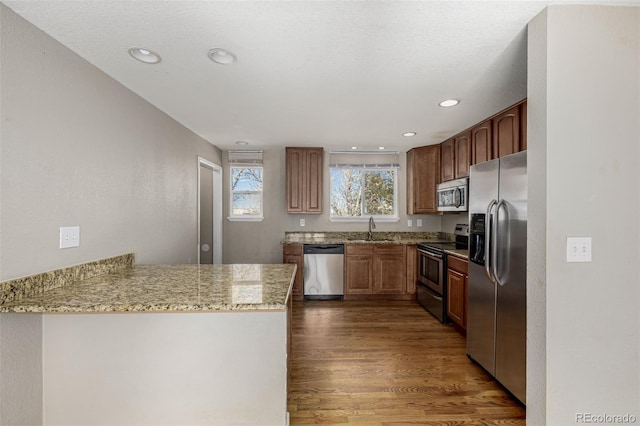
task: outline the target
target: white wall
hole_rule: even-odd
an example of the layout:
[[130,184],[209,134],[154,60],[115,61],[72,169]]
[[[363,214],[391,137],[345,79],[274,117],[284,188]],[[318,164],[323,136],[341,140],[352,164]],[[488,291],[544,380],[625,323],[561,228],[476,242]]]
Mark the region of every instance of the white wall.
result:
[[[15,14],[4,5],[0,5],[0,106],[0,281],[134,251],[138,263],[195,263],[197,239],[197,155],[220,164],[220,151]],[[37,424],[42,415],[38,402],[41,398],[41,360],[38,348],[41,337],[41,323],[38,317],[9,322],[3,314],[0,332],[0,424]],[[79,248],[58,250],[59,226],[81,226],[81,244]],[[9,400],[4,397],[8,392],[15,396]]]
[[[329,182],[330,182],[328,153],[325,149],[323,181],[323,214],[285,214],[285,148],[265,150],[263,158],[264,176],[264,222],[230,222],[225,219],[224,232],[224,263],[280,263],[282,259],[282,248],[280,244],[286,231],[309,232],[314,231],[337,232],[365,232],[369,229],[367,222],[349,223],[330,222],[329,217]],[[406,157],[401,153],[398,177],[398,185],[399,221],[390,223],[377,223],[375,232],[416,232],[441,231],[441,217],[436,215],[406,215]],[[229,180],[228,171],[225,171],[224,182],[224,199],[229,200]],[[419,218],[423,220],[423,226],[418,228],[415,221]],[[225,218],[229,215],[229,206],[227,202],[224,213]],[[407,219],[413,219],[413,227],[407,227]],[[305,228],[299,225],[300,219],[305,219]],[[228,155],[226,151],[224,156],[225,167]]]
[[[632,414],[640,421],[640,299],[639,280],[640,145],[640,7],[552,6],[529,26],[529,119],[530,184],[529,205],[533,207],[529,229],[529,316],[528,381],[528,424],[575,424],[579,413],[618,415]],[[565,248],[567,236],[589,236],[593,238],[593,263],[565,263]]]
[[527,263],[527,366],[526,398],[528,407],[527,414],[527,422],[532,425],[546,425],[546,327],[547,323],[546,312],[546,247],[547,201],[546,197],[547,183],[546,168],[547,164],[546,113],[547,100],[546,96],[547,84],[546,64],[547,60],[547,11],[546,9],[528,24],[528,89],[529,97],[527,102],[528,184]]

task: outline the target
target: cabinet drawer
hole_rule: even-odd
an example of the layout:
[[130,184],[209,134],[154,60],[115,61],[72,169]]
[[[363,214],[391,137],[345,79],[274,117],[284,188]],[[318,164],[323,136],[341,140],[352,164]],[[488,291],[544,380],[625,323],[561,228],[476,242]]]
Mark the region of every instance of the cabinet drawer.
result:
[[388,244],[384,244],[375,246],[375,253],[382,255],[397,255],[401,256],[404,255],[404,251],[405,249],[403,245],[395,244],[390,245]]
[[283,255],[303,255],[303,248],[302,244],[284,244],[283,247]]
[[351,245],[347,244],[349,245],[345,245],[345,255],[372,255],[374,251],[373,245],[369,244],[355,244]]
[[447,255],[448,268],[456,271],[463,274],[467,274],[468,272],[468,261],[451,255]]

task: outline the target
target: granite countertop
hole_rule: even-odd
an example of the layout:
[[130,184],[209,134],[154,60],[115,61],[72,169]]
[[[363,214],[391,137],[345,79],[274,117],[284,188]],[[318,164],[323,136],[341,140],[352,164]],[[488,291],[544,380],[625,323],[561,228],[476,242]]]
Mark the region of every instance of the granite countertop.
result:
[[449,234],[440,232],[373,232],[373,237],[370,241],[366,232],[286,232],[281,244],[403,244],[407,245],[430,241],[453,241],[453,234]]
[[134,312],[151,311],[155,312],[285,310],[296,272],[296,264],[257,265],[234,264],[230,265],[136,265],[105,274],[71,282],[60,287],[47,290],[39,294],[3,303],[0,307],[0,312],[67,312],[71,313],[94,312]]

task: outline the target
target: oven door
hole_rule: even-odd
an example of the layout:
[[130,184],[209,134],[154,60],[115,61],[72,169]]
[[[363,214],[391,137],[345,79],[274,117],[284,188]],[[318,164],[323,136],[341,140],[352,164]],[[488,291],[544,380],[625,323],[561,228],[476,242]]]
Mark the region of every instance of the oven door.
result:
[[429,252],[418,248],[418,281],[429,288],[438,295],[444,295],[443,262],[443,255]]
[[436,295],[435,293],[425,286],[419,283],[417,284],[417,300],[419,304],[436,317],[439,321],[445,323],[447,319],[445,310],[446,308],[443,296]]

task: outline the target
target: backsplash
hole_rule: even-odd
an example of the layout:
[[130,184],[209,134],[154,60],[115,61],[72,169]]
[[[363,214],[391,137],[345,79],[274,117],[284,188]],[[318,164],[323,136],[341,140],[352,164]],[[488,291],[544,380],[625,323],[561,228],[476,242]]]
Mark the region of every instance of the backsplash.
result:
[[0,304],[11,301],[19,300],[23,298],[39,294],[45,291],[63,286],[71,282],[109,273],[127,267],[132,267],[136,258],[133,253],[122,255],[90,262],[83,264],[64,268],[29,276],[11,280],[0,283]]
[[[368,232],[309,232],[285,231],[285,240],[325,239],[339,240],[340,239],[348,240],[367,239]],[[439,232],[373,232],[374,238],[379,239],[404,240],[434,240],[455,241],[455,237],[453,233]]]

